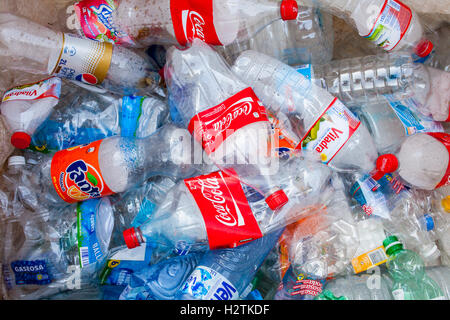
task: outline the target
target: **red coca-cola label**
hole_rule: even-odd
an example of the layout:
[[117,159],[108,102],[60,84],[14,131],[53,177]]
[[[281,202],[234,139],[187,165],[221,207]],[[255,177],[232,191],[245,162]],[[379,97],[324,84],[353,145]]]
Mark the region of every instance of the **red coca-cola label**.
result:
[[307,295],[316,296],[322,292],[322,284],[320,281],[314,280],[304,279],[306,280],[300,280],[296,281],[297,284],[293,286],[293,289],[297,291],[292,292],[291,295]]
[[189,122],[188,129],[195,139],[199,141],[208,155],[212,153],[231,135],[241,128],[245,126],[256,122],[265,121],[270,125],[265,108],[250,87],[234,95],[222,103],[216,106],[201,112],[194,116]]
[[184,180],[186,186],[191,193],[202,214],[206,227],[210,249],[225,248],[231,248],[253,240],[262,237],[262,233],[252,212],[245,195],[239,180],[234,170],[228,170],[231,172],[218,171],[213,173]]
[[[450,135],[446,133],[435,132],[433,133],[425,133],[433,137],[442,143],[446,147],[450,157]],[[446,171],[442,179],[435,188],[437,188],[445,186],[450,185],[450,160]]]
[[176,38],[180,45],[184,45],[196,38],[197,38],[211,45],[222,45],[219,39],[215,29],[213,17],[213,0],[170,0],[170,6],[171,16]]

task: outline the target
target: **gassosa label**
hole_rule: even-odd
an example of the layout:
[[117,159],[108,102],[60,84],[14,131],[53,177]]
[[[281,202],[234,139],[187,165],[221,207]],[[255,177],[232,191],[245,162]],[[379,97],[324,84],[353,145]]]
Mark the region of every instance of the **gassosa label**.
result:
[[336,98],[334,98],[330,105],[313,125],[302,140],[301,144],[296,148],[300,147],[307,150],[314,150],[319,153],[323,163],[328,164],[341,149],[354,133],[360,125],[360,122],[352,112]]
[[99,166],[98,153],[100,145],[103,140],[99,140],[92,143],[71,148],[59,151],[54,155],[51,165],[51,179],[57,193],[66,202],[72,203],[105,196],[110,195],[113,193],[104,181]]

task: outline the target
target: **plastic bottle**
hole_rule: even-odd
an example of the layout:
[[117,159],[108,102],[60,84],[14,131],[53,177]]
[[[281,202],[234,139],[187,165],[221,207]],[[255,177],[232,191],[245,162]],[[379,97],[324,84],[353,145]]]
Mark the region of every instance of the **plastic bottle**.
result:
[[246,289],[269,252],[278,240],[284,229],[280,229],[275,231],[247,244],[234,248],[210,251],[205,254],[199,262],[198,265],[180,289],[176,297],[181,300],[238,300],[242,295],[244,299],[248,295],[244,290]]
[[424,35],[424,30],[420,20],[416,13],[406,5],[398,0],[309,0],[303,0],[301,4],[311,6],[317,6],[322,9],[345,19],[355,27],[360,35],[387,51],[395,51],[407,49],[420,57],[425,57],[431,53],[433,48],[432,42],[426,39]]
[[350,111],[336,98],[323,89],[311,83],[303,76],[294,69],[275,59],[251,50],[241,54],[232,67],[233,72],[244,81],[253,87],[256,93],[271,112],[276,113],[280,110],[291,118],[295,118],[296,122],[295,133],[302,138],[301,148],[318,152],[323,162],[330,165],[335,169],[348,171],[363,170],[370,171],[373,167],[377,155],[376,148],[368,131]]
[[371,134],[377,147],[378,154],[393,153],[397,152],[401,144],[406,137],[421,132],[443,132],[443,128],[441,124],[436,122],[431,118],[423,115],[418,110],[419,105],[414,98],[410,98],[398,101],[387,95],[384,101],[365,104],[358,108],[352,109],[361,121],[367,128]]
[[163,99],[157,96],[121,96],[110,93],[105,90],[95,91],[84,89],[70,82],[63,82],[60,102],[55,107],[46,121],[40,125],[31,140],[31,149],[42,152],[56,151],[87,143],[115,135],[129,136],[139,138],[146,138],[167,122],[169,110],[167,105]]
[[247,40],[243,41],[236,40],[231,44],[224,46],[217,46],[216,50],[222,54],[226,59],[228,63],[233,64],[234,60],[244,51],[249,50],[254,50],[273,57],[289,65],[295,65],[308,63],[317,64],[324,64],[331,61],[333,53],[333,41],[334,36],[332,16],[326,13],[322,13],[319,9],[315,8],[300,7],[298,15],[296,20],[288,21],[278,20],[266,26],[255,35]]
[[[441,132],[435,133],[419,133],[409,137],[401,145],[400,150],[395,156],[391,154],[381,155],[377,163],[383,163],[390,166],[390,170],[384,172],[392,172],[398,168],[398,173],[403,180],[407,183],[419,189],[431,190],[448,185],[450,184],[450,164],[449,160],[450,138],[449,134]],[[382,168],[377,164],[377,171]]]
[[3,65],[7,65],[9,70],[17,70],[45,75],[53,75],[93,85],[98,84],[107,89],[123,94],[150,93],[157,87],[160,81],[156,66],[148,57],[144,58],[137,53],[119,46],[113,47],[111,43],[103,43],[88,39],[83,39],[67,33],[59,33],[28,20],[8,13],[0,13],[0,24],[2,32],[0,36],[0,41],[5,48],[0,56]]
[[397,236],[390,236],[383,241],[383,245],[389,258],[386,265],[388,272],[393,281],[391,292],[395,300],[438,300],[445,299],[444,293],[435,281],[428,276],[425,269],[424,264],[420,257],[413,251],[403,248],[403,244],[399,242]]
[[278,172],[280,184],[290,198],[289,203],[274,212],[264,200],[263,195],[237,179],[235,174],[229,174],[223,171],[218,171],[178,182],[176,186],[169,191],[164,201],[149,219],[136,228],[130,228],[123,233],[126,245],[131,248],[147,243],[161,243],[173,248],[180,253],[238,246],[253,240],[324,208],[322,203],[328,203],[324,197],[321,203],[319,199],[327,189],[327,184],[332,171],[326,166],[315,161],[308,162],[298,158],[294,158],[283,164],[283,169]]
[[[195,37],[213,45],[225,45],[248,34],[249,31],[257,30],[267,24],[280,19],[291,20],[297,17],[298,9],[296,1],[290,0],[285,0],[281,2],[275,1],[233,0],[224,2],[211,0],[206,1],[184,0],[149,1],[141,0],[122,0],[115,2],[115,10],[113,10],[112,2],[108,1],[110,8],[100,7],[106,13],[101,17],[86,13],[79,19],[87,37],[91,37],[93,25],[103,24],[104,19],[108,21],[105,32],[109,38],[111,34],[119,33],[125,34],[134,42],[134,46],[143,47],[156,43],[163,44],[176,44],[185,45]],[[106,3],[104,1],[82,1],[81,12],[86,11],[83,7],[88,7],[92,4]],[[98,31],[94,31],[99,38]]]
[[273,148],[268,148],[268,142],[276,144],[277,140],[271,142],[272,132],[271,125],[264,107],[250,86],[241,81],[232,72],[221,56],[212,47],[195,38],[191,46],[183,51],[173,47],[169,49],[165,69],[165,78],[170,97],[170,101],[176,108],[183,124],[201,144],[209,159],[222,170],[233,168],[241,179],[263,194],[271,208],[276,209],[286,204],[289,200],[280,187],[276,184],[274,174],[278,165],[278,159]]
[[11,137],[11,144],[19,149],[23,149],[28,147],[31,141],[31,137],[34,133],[39,125],[46,119],[59,100],[61,88],[61,79],[56,77],[52,77],[37,83],[23,85],[9,90],[4,94],[0,108],[2,114],[5,118],[11,132],[13,133]]
[[55,153],[43,156],[38,165],[33,168],[33,182],[41,205],[61,207],[71,203],[118,193],[139,185],[152,176],[161,175],[180,178],[192,176],[198,170],[203,168],[203,164],[195,165],[191,159],[192,139],[188,131],[171,124],[167,124],[145,139],[138,139],[116,136],[110,137],[87,144],[62,150]]

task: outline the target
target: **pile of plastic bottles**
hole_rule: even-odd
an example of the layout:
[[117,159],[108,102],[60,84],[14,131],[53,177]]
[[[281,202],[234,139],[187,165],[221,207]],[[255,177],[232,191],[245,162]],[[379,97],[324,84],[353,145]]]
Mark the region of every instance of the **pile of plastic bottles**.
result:
[[[0,126],[4,164],[0,174],[0,300],[62,299],[67,300],[410,300],[450,299],[450,126],[450,67],[447,34],[428,27],[411,7],[398,0],[82,0],[55,0],[52,8],[47,1],[31,0],[26,14],[18,8],[20,2],[5,0],[0,10],[1,121]],[[375,55],[334,59],[334,18],[345,20]]]

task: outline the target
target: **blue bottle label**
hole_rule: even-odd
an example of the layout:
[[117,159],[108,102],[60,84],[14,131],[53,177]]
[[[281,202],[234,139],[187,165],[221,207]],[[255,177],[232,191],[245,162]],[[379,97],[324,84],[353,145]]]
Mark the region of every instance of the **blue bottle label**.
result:
[[15,281],[16,285],[23,285],[30,284],[41,285],[45,285],[50,284],[52,280],[47,267],[45,260],[35,260],[31,261],[19,260],[11,263],[11,267],[15,275]]
[[310,64],[305,64],[296,67],[297,72],[303,75],[306,79],[311,80],[312,70],[312,65]]
[[139,126],[139,119],[142,113],[142,105],[145,97],[137,96],[125,96],[122,100],[122,109],[120,121],[121,131],[121,136],[126,137],[135,137],[137,130]]
[[181,290],[182,294],[189,294],[197,299],[206,300],[235,300],[239,299],[239,293],[230,281],[225,277],[211,268],[204,266],[198,266],[187,280]]
[[79,202],[77,206],[77,234],[79,254],[81,268],[98,261],[104,256],[96,233],[96,215],[101,199],[90,199],[90,200]]

